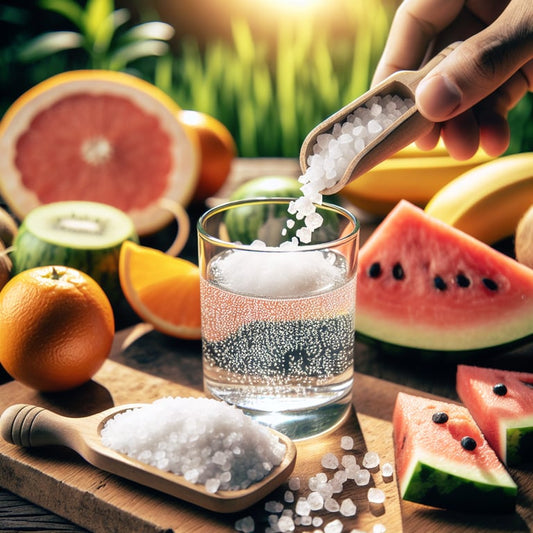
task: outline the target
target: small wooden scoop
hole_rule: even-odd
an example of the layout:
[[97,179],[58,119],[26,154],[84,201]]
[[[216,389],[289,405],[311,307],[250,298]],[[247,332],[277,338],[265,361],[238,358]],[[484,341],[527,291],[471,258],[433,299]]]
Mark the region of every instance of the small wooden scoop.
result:
[[64,445],[74,450],[89,463],[101,469],[192,503],[204,508],[221,513],[230,513],[242,510],[252,505],[270,493],[287,479],[294,468],[296,457],[296,447],[289,438],[278,432],[271,430],[287,448],[284,460],[267,477],[244,490],[208,492],[203,485],[190,483],[181,476],[150,466],[104,446],[101,442],[100,432],[107,421],[119,413],[131,409],[143,406],[145,404],[134,404],[115,407],[88,417],[78,418],[71,418],[58,415],[44,408],[25,404],[17,404],[6,409],[0,417],[0,433],[7,442],[25,447],[35,447],[49,445]]
[[[424,118],[418,111],[416,104],[410,108],[388,127],[377,136],[351,161],[343,175],[336,185],[322,191],[323,194],[332,194],[338,192],[350,181],[367,172],[379,163],[387,159],[425,133],[431,130],[433,123]],[[417,85],[438,63],[452,52],[461,42],[456,42],[445,48],[418,71],[398,71],[329,117],[314,128],[307,136],[302,145],[300,153],[300,166],[303,173],[308,167],[308,158],[313,152],[313,148],[319,135],[331,132],[335,123],[342,123],[346,121],[347,116],[363,105],[374,96],[397,95],[404,99],[409,98],[415,101],[414,97]]]

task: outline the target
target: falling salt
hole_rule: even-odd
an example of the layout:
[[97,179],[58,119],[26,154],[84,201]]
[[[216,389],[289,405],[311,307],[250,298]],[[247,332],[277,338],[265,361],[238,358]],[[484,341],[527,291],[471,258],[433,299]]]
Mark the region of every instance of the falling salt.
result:
[[306,219],[306,226],[297,232],[297,237],[301,243],[310,243],[313,230],[313,226],[307,224],[307,216],[316,210],[316,204],[320,205],[322,201],[322,191],[336,185],[341,178],[351,161],[378,135],[415,104],[411,99],[403,99],[397,95],[374,96],[347,117],[344,123],[335,123],[330,133],[324,133],[317,136],[315,144],[312,148],[312,152],[307,161],[308,167],[304,174],[299,177],[303,197],[289,206],[289,213],[295,216],[297,220]]
[[107,422],[101,432],[102,444],[152,466],[183,476],[193,483],[203,484],[208,492],[214,493],[220,490],[238,490],[246,488],[268,475],[274,467],[280,464],[286,454],[286,446],[266,428],[236,408],[215,400],[206,398],[162,398],[148,405],[121,412]]
[[369,503],[380,504],[384,503],[385,499],[385,494],[382,489],[377,488],[373,487],[368,490],[368,495],[367,495]]

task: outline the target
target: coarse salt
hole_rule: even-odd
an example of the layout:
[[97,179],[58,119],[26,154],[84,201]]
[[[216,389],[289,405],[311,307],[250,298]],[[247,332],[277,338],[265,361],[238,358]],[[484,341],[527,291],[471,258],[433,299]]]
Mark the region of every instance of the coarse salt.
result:
[[102,444],[152,466],[183,476],[191,482],[204,485],[208,492],[214,493],[220,490],[241,490],[262,479],[281,463],[286,453],[286,446],[266,428],[238,409],[216,400],[205,398],[169,398],[158,399],[151,404],[121,412],[107,422],[101,432]]

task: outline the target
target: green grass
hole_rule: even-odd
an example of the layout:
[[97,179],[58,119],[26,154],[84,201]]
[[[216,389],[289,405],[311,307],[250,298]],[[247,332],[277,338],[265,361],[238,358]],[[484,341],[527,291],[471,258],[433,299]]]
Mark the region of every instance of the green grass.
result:
[[232,43],[210,42],[202,51],[196,41],[184,40],[173,62],[159,58],[155,83],[172,95],[181,107],[209,113],[223,122],[234,135],[241,156],[248,157],[272,156],[297,157],[303,138],[316,124],[369,88],[372,74],[384,44],[392,14],[387,11],[380,2],[351,2],[349,6],[349,15],[353,21],[353,35],[339,39],[317,23],[293,25],[281,22],[273,46],[254,41],[248,25],[242,20],[234,20],[232,26]]

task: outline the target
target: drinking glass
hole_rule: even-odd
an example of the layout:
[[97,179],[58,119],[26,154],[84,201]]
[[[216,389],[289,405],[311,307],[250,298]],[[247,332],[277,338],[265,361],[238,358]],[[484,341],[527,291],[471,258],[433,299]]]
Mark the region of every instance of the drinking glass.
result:
[[354,368],[354,335],[357,257],[359,246],[359,222],[350,212],[339,206],[326,203],[314,207],[323,220],[321,226],[314,230],[309,244],[295,244],[296,233],[305,223],[289,214],[292,198],[262,198],[225,203],[207,211],[198,221],[198,234],[201,298],[203,377],[206,393],[239,408],[259,421],[295,439],[307,438],[325,432],[340,422],[350,408]]

